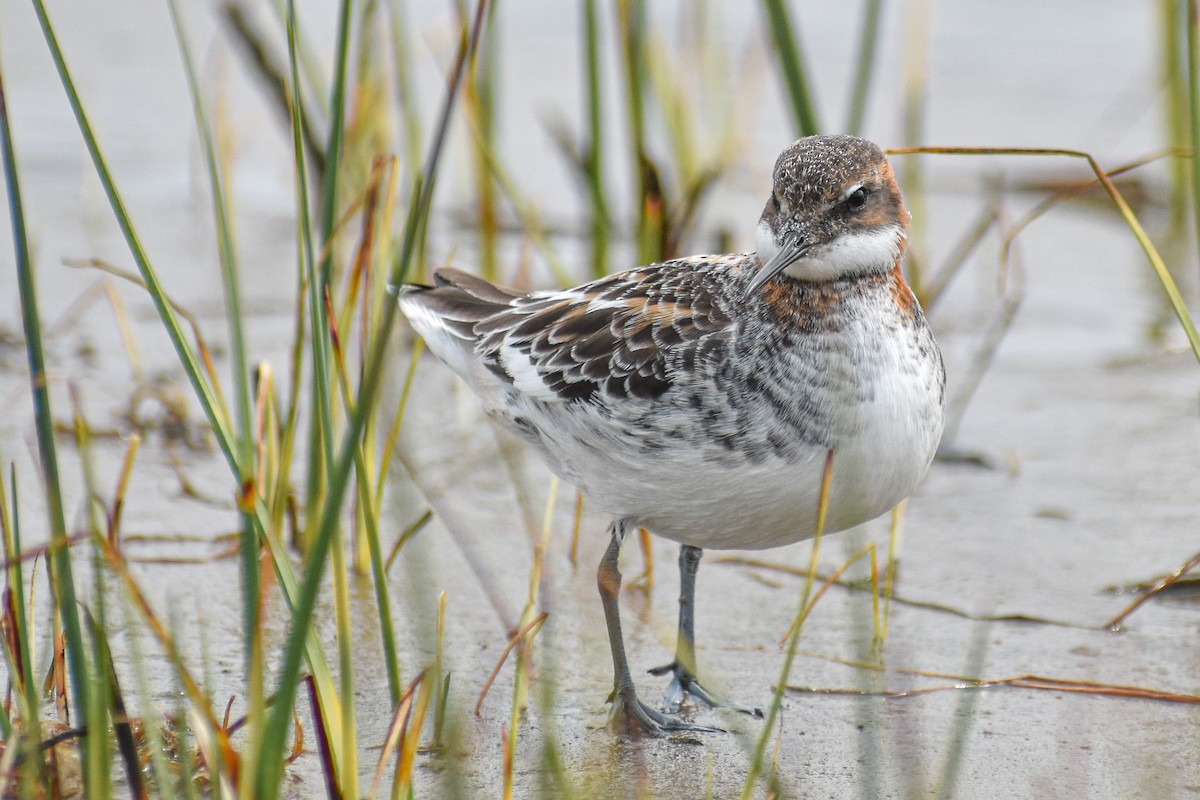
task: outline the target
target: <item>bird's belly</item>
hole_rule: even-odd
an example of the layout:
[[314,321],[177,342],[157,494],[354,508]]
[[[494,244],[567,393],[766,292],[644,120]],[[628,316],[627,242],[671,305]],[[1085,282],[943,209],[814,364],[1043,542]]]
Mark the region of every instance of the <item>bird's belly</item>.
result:
[[628,517],[661,536],[698,547],[718,549],[766,549],[790,544],[816,535],[825,469],[832,470],[824,532],[832,534],[882,515],[910,493],[924,477],[937,442],[913,442],[907,449],[884,452],[864,440],[853,439],[832,450],[814,450],[808,459],[794,464],[770,459],[760,465],[720,468],[700,463],[683,464],[677,470],[660,461],[657,465],[661,475],[675,474],[669,486],[663,481],[633,481],[626,485],[624,494],[596,500],[617,514]]
[[[741,457],[736,448],[719,455],[711,444],[686,436],[668,440],[650,451],[634,447],[635,439],[606,431],[604,420],[597,416],[560,439],[542,438],[540,444],[555,471],[581,488],[595,506],[636,523],[665,538],[707,549],[762,549],[781,546],[812,537],[815,533],[828,446],[795,447],[786,458],[772,454],[755,458]],[[843,432],[833,435],[832,480],[824,532],[834,533],[881,515],[909,494],[926,474],[942,430],[941,397],[915,376],[898,380],[886,391],[876,393],[876,400],[840,405],[844,418],[833,419],[833,428]],[[562,423],[537,427],[564,430]]]

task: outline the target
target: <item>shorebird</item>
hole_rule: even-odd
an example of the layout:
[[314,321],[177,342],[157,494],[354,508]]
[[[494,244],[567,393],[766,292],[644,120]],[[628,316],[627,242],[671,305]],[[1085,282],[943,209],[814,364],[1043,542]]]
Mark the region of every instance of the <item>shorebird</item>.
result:
[[[827,462],[832,468],[824,532],[840,531],[883,514],[914,490],[931,464],[943,428],[944,370],[940,350],[901,269],[909,217],[888,161],[875,143],[849,136],[813,136],[792,143],[775,162],[771,195],[755,229],[755,253],[695,256],[629,269],[572,289],[522,292],[500,287],[456,269],[438,270],[432,287],[409,285],[398,291],[399,306],[433,353],[458,374],[478,396],[485,410],[534,447],[561,478],[576,485],[596,506],[615,516],[597,576],[615,669],[610,724],[629,735],[715,730],[676,717],[687,694],[717,704],[694,676],[694,586],[703,548],[769,549],[814,537]],[[620,633],[618,556],[623,539],[639,526],[681,544],[679,635],[665,713],[644,704],[636,694]]]

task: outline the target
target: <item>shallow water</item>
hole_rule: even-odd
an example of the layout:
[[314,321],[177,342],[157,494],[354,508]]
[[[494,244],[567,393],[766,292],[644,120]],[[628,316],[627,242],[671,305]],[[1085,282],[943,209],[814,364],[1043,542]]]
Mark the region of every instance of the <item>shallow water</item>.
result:
[[[1200,682],[1194,604],[1149,603],[1116,635],[1102,627],[1133,598],[1104,591],[1171,571],[1194,551],[1200,475],[1195,468],[1200,370],[1172,327],[1161,344],[1146,333],[1163,316],[1160,294],[1136,244],[1112,214],[1076,205],[1037,221],[1019,240],[1024,292],[1020,313],[960,421],[952,446],[984,455],[993,469],[938,462],[907,509],[897,596],[891,612],[883,675],[832,661],[870,656],[870,597],[834,588],[806,625],[791,683],[820,689],[906,690],[948,683],[902,670],[1007,678],[1029,674],[1188,693]],[[904,797],[927,794],[949,775],[953,747],[963,748],[954,797],[1172,797],[1199,791],[1197,711],[1186,704],[999,686],[971,693],[948,691],[893,698],[794,693],[785,700],[778,772],[788,797]],[[469,713],[526,600],[531,557],[551,485],[548,473],[486,424],[446,369],[423,362],[403,452],[418,480],[398,468],[385,539],[390,542],[427,507],[438,515],[393,568],[393,594],[406,676],[429,661],[437,595],[448,593],[452,706],[461,716],[457,770],[425,756],[418,796],[486,796],[501,793],[501,727],[510,724],[512,666],[505,668],[477,718]],[[1157,86],[1158,53],[1152,9],[1117,3],[1022,3],[995,14],[971,3],[932,9],[929,91],[923,141],[934,144],[1056,146],[1090,150],[1109,166],[1159,148],[1159,112],[1147,87]],[[225,341],[216,253],[184,80],[166,11],[113,2],[52,2],[64,47],[145,243],[171,293],[197,313],[212,341]],[[556,740],[570,772],[601,796],[736,797],[760,721],[703,710],[696,717],[735,732],[628,747],[604,730],[610,663],[594,578],[608,520],[585,513],[577,568],[567,559],[574,491],[560,486],[539,604],[551,614],[538,639],[538,672],[518,754],[518,797],[538,793],[542,742]],[[211,559],[235,524],[227,471],[219,455],[150,438],[140,457],[124,522],[129,534],[198,535],[202,541],[135,543],[139,556],[202,559],[198,564],[146,563],[138,576],[165,614],[174,613],[198,665],[207,653],[214,698],[240,692],[236,562]],[[63,260],[96,257],[130,268],[28,7],[7,1],[0,12],[0,51],[38,260],[44,318],[56,321],[100,276],[60,265]],[[253,355],[283,370],[289,341],[294,242],[288,139],[213,20],[214,2],[185,9],[209,87],[224,98],[236,145],[235,188]],[[540,119],[553,112],[573,121],[580,107],[573,5],[501,5],[503,157],[550,222],[573,224],[580,199],[549,145]],[[701,668],[711,683],[744,702],[767,703],[783,660],[775,644],[795,614],[802,581],[777,572],[716,561],[712,553],[699,573],[698,623]],[[92,424],[119,428],[138,386],[154,379],[188,392],[147,299],[134,288],[117,287],[137,335],[140,370],[134,370],[104,301],[74,313],[51,345],[56,416],[68,417],[67,383],[79,387]],[[739,168],[716,189],[693,247],[705,250],[715,228],[727,228],[747,248],[773,159],[790,137],[787,109],[763,58],[756,14],[726,14],[730,59],[746,74],[738,102],[754,101],[739,134]],[[1085,176],[1084,166],[1064,160],[929,157],[919,241],[939,264],[986,203],[985,177],[1003,172],[1013,182]],[[960,398],[997,303],[997,244],[989,241],[931,314],[946,353],[952,399]],[[656,541],[654,588],[625,593],[626,641],[643,696],[656,699],[666,681],[639,673],[671,657],[676,589],[674,546]],[[857,16],[821,2],[799,11],[824,119],[840,119]],[[0,393],[6,407],[0,450],[20,471],[27,538],[36,539],[41,506],[31,459],[32,421],[19,347],[1,346]],[[453,221],[471,196],[461,135],[441,186],[430,257],[470,267],[476,236]],[[891,10],[867,134],[885,144],[901,144],[901,12]],[[365,625],[358,658],[360,741],[381,743],[390,717],[378,643]],[[423,104],[433,107],[450,31],[442,3],[414,4]],[[887,547],[886,520],[825,542],[821,570],[830,572],[868,540]],[[321,794],[315,754],[295,764],[295,797]],[[324,55],[334,20],[324,3],[307,3],[304,10]],[[83,524],[79,466],[65,447],[70,520]],[[96,473],[114,482],[125,444],[101,439]],[[810,550],[801,545],[751,556],[804,569]],[[1065,623],[974,621],[920,603],[951,607],[973,615],[1023,615]],[[173,446],[188,478],[210,502],[182,497],[171,464]],[[1017,192],[1006,199],[1014,218],[1042,198]],[[663,6],[663,36],[675,59],[673,12]],[[1162,169],[1149,169],[1149,196],[1166,196]],[[0,326],[20,330],[14,291]],[[623,564],[628,579],[642,570],[632,546]],[[160,703],[171,703],[165,667],[152,659],[162,682]],[[0,280],[15,287],[11,256],[3,255]],[[503,257],[517,260],[522,243],[505,241]],[[1150,205],[1145,221],[1162,226],[1163,209]],[[1192,255],[1178,263],[1185,276],[1198,269]],[[536,700],[543,689],[554,698],[548,714]],[[563,254],[582,253],[580,244],[563,239]],[[398,348],[396,383],[408,363]],[[370,590],[357,588],[369,619]],[[1089,36],[1075,35],[1085,13]]]

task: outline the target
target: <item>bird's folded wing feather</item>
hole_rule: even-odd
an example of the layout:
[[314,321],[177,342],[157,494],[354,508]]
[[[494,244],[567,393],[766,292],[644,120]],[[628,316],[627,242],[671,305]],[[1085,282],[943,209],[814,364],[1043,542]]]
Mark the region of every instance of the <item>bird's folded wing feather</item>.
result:
[[715,283],[725,279],[719,264],[691,259],[686,262],[668,262],[614,275],[571,290],[521,295],[456,270],[444,269],[435,274],[437,286],[415,295],[426,311],[437,315],[447,331],[465,342],[474,342],[474,353],[492,372],[524,393],[549,401],[587,400],[598,394],[614,399],[658,397],[670,387],[675,367],[690,363],[708,347],[729,336],[732,319],[714,298]]

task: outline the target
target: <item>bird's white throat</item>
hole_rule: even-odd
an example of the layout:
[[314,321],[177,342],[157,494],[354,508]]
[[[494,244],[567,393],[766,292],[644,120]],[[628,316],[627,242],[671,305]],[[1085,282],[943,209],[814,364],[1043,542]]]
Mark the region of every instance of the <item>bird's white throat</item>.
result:
[[[870,229],[847,232],[826,244],[813,247],[806,256],[793,262],[783,269],[782,273],[798,280],[811,281],[832,280],[858,274],[887,271],[895,265],[901,254],[902,243],[906,237],[904,229],[898,224]],[[780,249],[773,231],[765,221],[760,221],[755,231],[756,252],[761,264],[769,261]]]

